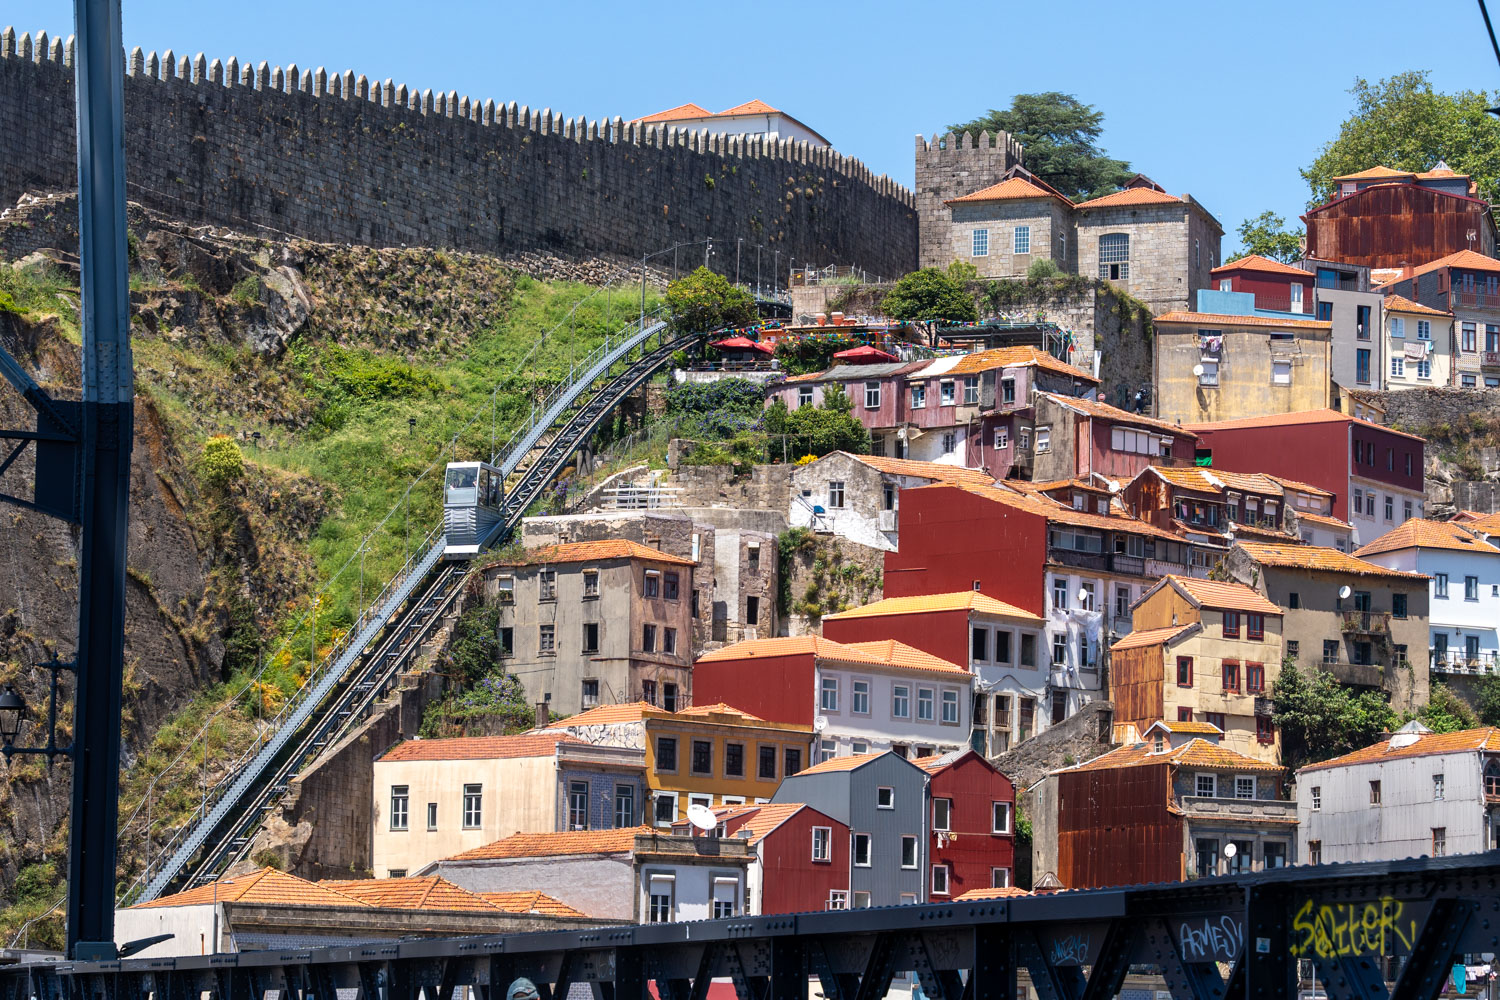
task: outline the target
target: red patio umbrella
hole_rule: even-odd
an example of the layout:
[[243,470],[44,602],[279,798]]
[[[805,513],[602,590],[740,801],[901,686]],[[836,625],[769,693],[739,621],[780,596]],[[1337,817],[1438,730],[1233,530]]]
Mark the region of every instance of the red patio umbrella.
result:
[[857,361],[873,363],[878,362],[893,362],[899,360],[896,356],[866,344],[854,348],[839,352],[833,355],[834,360]]
[[774,353],[773,349],[741,335],[714,342],[711,346],[723,350],[755,350],[770,354]]

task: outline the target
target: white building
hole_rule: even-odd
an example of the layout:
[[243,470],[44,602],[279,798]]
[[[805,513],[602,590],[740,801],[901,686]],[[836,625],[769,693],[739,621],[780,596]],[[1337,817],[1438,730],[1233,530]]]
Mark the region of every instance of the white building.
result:
[[1337,758],[1304,767],[1297,774],[1298,856],[1308,864],[1387,860],[1484,852],[1500,845],[1500,729],[1491,727],[1437,735],[1414,721],[1380,743]]
[[854,652],[854,656],[817,656],[817,738],[814,763],[838,756],[867,754],[894,749],[904,756],[929,756],[966,746],[969,740],[974,679],[964,668],[892,639],[840,645]]
[[712,135],[731,135],[764,136],[775,139],[806,142],[812,147],[827,147],[831,145],[822,135],[788,114],[757,99],[753,99],[720,112],[712,112],[694,103],[689,103],[637,119],[632,124],[683,129],[693,131],[706,130]]
[[1431,663],[1432,672],[1489,673],[1497,670],[1500,648],[1500,549],[1456,523],[1412,519],[1355,552],[1356,556],[1388,568],[1422,573],[1431,577],[1429,610]]

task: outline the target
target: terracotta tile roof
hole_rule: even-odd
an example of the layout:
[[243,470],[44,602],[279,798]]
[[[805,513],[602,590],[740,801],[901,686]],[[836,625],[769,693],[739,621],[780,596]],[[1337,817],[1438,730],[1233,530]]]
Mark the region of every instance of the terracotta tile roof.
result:
[[945,201],[947,205],[990,202],[1008,200],[1050,198],[1055,198],[1071,208],[1073,204],[1057,192],[1048,187],[1017,176],[962,196]]
[[724,116],[758,114],[777,114],[781,111],[758,99],[753,99],[716,113],[715,116]]
[[1414,268],[1409,277],[1416,277],[1437,270],[1447,268],[1456,268],[1496,273],[1500,273],[1500,260],[1465,249]]
[[215,882],[138,904],[131,908],[150,908],[210,904],[216,902],[238,902],[271,905],[290,905],[336,907],[365,907],[369,904],[352,895],[296,877],[273,868],[266,867],[243,875],[220,879]]
[[1163,578],[1199,607],[1280,616],[1283,610],[1258,592],[1241,583],[1200,579],[1179,576],[1174,574]]
[[1009,886],[1007,887],[981,888],[969,890],[955,897],[954,902],[1023,897],[1032,896],[1031,892],[1017,887]]
[[487,860],[584,854],[620,853],[632,851],[636,835],[653,833],[648,826],[630,828],[546,833],[519,833],[484,846],[457,854],[446,860],[457,861]]
[[1162,719],[1152,724],[1148,729],[1162,728],[1169,732],[1177,734],[1222,736],[1223,732],[1219,727],[1207,722],[1199,722]]
[[397,744],[377,759],[384,762],[390,761],[489,760],[528,757],[553,756],[558,743],[578,743],[582,742],[564,733],[549,732],[505,736],[465,737],[438,739],[410,739]]
[[1190,311],[1172,311],[1156,317],[1153,323],[1211,325],[1217,328],[1257,327],[1331,330],[1332,321],[1296,320],[1262,316],[1203,313]]
[[823,620],[843,620],[869,617],[946,611],[967,610],[1037,622],[1043,619],[1031,613],[973,590],[941,594],[892,598],[888,598],[857,608],[825,616]]
[[1100,381],[1081,369],[1060,360],[1048,353],[1029,346],[995,348],[965,355],[946,373],[954,375],[971,375],[995,369],[1010,367],[1035,366],[1096,384]]
[[526,891],[488,892],[478,894],[486,901],[504,911],[512,913],[535,913],[543,915],[567,917],[587,917],[588,915],[552,897],[538,891]]
[[1452,177],[1462,177],[1466,178],[1470,175],[1459,174],[1446,166],[1440,166],[1428,171],[1420,172],[1416,174],[1418,179],[1436,179]]
[[940,754],[911,758],[911,762],[930,774],[935,774],[954,764],[974,751],[969,747],[965,746]]
[[1419,733],[1415,741],[1406,746],[1392,747],[1389,738],[1342,756],[1308,765],[1299,770],[1298,774],[1341,766],[1440,754],[1466,752],[1500,752],[1500,730],[1492,726],[1447,733]]
[[1414,518],[1408,520],[1374,541],[1356,550],[1353,555],[1360,557],[1414,548],[1443,549],[1457,551],[1500,555],[1500,548],[1477,538],[1471,532],[1451,523]]
[[572,727],[640,722],[644,717],[646,712],[654,710],[654,706],[642,701],[631,703],[608,705],[601,705],[555,723],[558,726]]
[[1179,467],[1151,466],[1141,474],[1151,473],[1176,486],[1203,492],[1217,494],[1230,490],[1279,497],[1285,495],[1282,483],[1270,476],[1257,473],[1238,473],[1204,467],[1191,466]]
[[1495,535],[1500,534],[1500,513],[1492,513],[1487,515],[1477,516],[1467,522],[1471,529],[1487,535]]
[[1296,509],[1295,512],[1299,520],[1305,520],[1331,527],[1352,530],[1352,524],[1329,515]]
[[1180,536],[1138,519],[1124,515],[1102,515],[1079,511],[1059,503],[996,487],[973,487],[962,485],[948,487],[942,484],[918,488],[925,489],[955,488],[1016,509],[1044,517],[1053,522],[1102,530],[1121,531],[1181,542]]
[[1332,498],[1334,494],[1316,486],[1268,473],[1263,473],[1266,477],[1280,484],[1285,489],[1305,493],[1311,495]]
[[1331,548],[1302,545],[1240,542],[1236,544],[1257,563],[1270,566],[1391,577],[1416,581],[1427,581],[1427,575],[1385,568]]
[[390,909],[457,910],[492,912],[496,910],[495,905],[439,876],[352,880],[321,880],[318,885],[349,895],[371,906]]
[[1349,180],[1371,180],[1415,177],[1419,175],[1412,172],[1398,170],[1380,165],[1378,165],[1356,173],[1333,177],[1334,182]]
[[1154,764],[1165,761],[1176,766],[1239,771],[1243,772],[1282,773],[1285,769],[1275,764],[1267,763],[1209,742],[1197,736],[1177,748],[1154,754],[1152,744],[1143,742],[1124,746],[1087,762],[1054,773],[1103,770]]
[[750,816],[740,828],[741,831],[750,830],[750,835],[748,839],[752,845],[757,845],[782,824],[804,808],[809,808],[803,803],[766,803],[755,806]]
[[711,705],[701,706],[691,706],[679,709],[674,713],[678,716],[695,717],[705,717],[711,715],[731,716],[747,722],[765,722],[763,718],[757,716],[724,703],[720,702]]
[[1183,203],[1183,199],[1152,188],[1138,187],[1119,191],[1076,204],[1075,208],[1079,210],[1099,208],[1178,203]]
[[1117,423],[1166,431],[1178,436],[1196,439],[1197,435],[1177,424],[1124,410],[1102,402],[1075,397],[1067,397],[1052,393],[1039,392],[1037,396],[1043,396],[1059,405],[1093,417],[1110,420]]
[[1348,415],[1332,409],[1321,409],[1232,419],[1214,422],[1186,425],[1200,434],[1221,430],[1286,426],[1297,426],[1326,423],[1351,423],[1380,430],[1398,436],[1425,443],[1425,439],[1370,421]]
[[834,757],[806,768],[797,774],[802,775],[851,771],[871,762],[892,751],[881,751],[862,754],[857,754]]
[[1134,631],[1127,634],[1110,646],[1111,651],[1116,651],[1148,647],[1163,644],[1191,630],[1200,629],[1201,625],[1195,622],[1182,625]]
[[633,120],[633,123],[651,124],[659,122],[712,117],[713,113],[694,103],[690,102],[685,104]]
[[511,566],[523,566],[585,562],[630,558],[672,565],[691,566],[696,565],[693,560],[669,554],[633,541],[621,539],[574,542],[545,546],[526,550],[520,558],[498,560],[488,565]]
[[1312,273],[1258,254],[1251,254],[1211,269],[1211,275],[1242,270],[1298,277],[1310,280],[1314,277]]
[[927,672],[969,674],[965,668],[894,640],[853,643],[841,643],[818,636],[800,636],[747,640],[705,653],[695,662],[706,663],[810,654],[817,658],[847,663],[919,670]]
[[1384,307],[1387,312],[1399,312],[1452,317],[1453,313],[1424,305],[1400,295],[1391,293],[1385,295],[1383,302]]
[[857,455],[841,452],[839,453],[886,474],[906,476],[916,478],[925,478],[941,482],[966,482],[978,485],[992,485],[996,479],[984,470],[969,469],[939,463],[865,455]]

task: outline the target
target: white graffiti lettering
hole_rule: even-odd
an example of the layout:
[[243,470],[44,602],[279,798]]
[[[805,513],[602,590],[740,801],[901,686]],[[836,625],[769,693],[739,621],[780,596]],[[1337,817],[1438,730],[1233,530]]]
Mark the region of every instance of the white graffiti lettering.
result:
[[1203,961],[1234,960],[1239,954],[1243,939],[1243,931],[1239,922],[1229,915],[1223,915],[1218,918],[1204,917],[1201,922],[1182,921],[1179,925],[1180,952],[1184,960]]

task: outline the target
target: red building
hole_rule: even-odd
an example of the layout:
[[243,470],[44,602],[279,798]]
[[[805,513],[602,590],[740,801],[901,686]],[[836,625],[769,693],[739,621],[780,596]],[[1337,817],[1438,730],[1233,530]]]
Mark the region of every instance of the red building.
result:
[[1315,276],[1311,272],[1259,255],[1251,254],[1211,270],[1212,287],[1219,291],[1255,294],[1256,309],[1313,314]]
[[[848,897],[850,862],[850,827],[803,803],[760,803],[715,809],[721,838],[747,837],[756,854],[747,874],[747,913],[755,914],[798,913],[828,909],[831,900]],[[685,820],[674,824],[674,833],[691,832]]]
[[1331,410],[1318,410],[1188,425],[1200,438],[1198,457],[1212,468],[1247,473],[1265,473],[1315,486],[1333,495],[1332,516],[1354,524],[1356,544],[1367,544],[1408,519],[1424,516],[1424,439]]
[[1014,784],[979,753],[969,749],[937,757],[918,758],[914,762],[930,774],[929,855],[931,859],[928,890],[930,901],[941,901],[973,890],[1011,886],[1013,880],[1014,858]]
[[1150,465],[1190,465],[1194,458],[1198,437],[1180,426],[1094,400],[1039,392],[1035,396],[1035,427],[1048,430],[1048,449],[1033,455],[1032,480],[1042,482],[1076,478],[1088,480],[1096,475],[1129,480]]
[[1327,203],[1309,210],[1305,217],[1308,257],[1380,268],[1401,268],[1418,266],[1467,249],[1491,256],[1497,251],[1496,228],[1487,203],[1478,197],[1466,175],[1457,174],[1440,162],[1433,170],[1418,174],[1379,167],[1335,179],[1339,193]]

